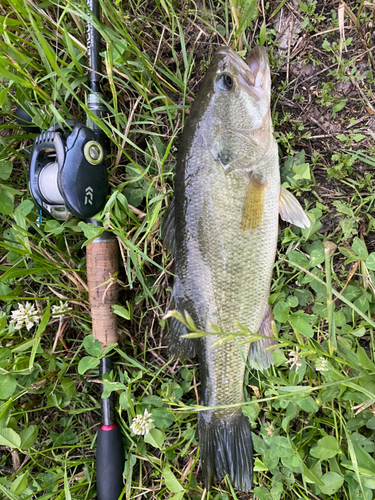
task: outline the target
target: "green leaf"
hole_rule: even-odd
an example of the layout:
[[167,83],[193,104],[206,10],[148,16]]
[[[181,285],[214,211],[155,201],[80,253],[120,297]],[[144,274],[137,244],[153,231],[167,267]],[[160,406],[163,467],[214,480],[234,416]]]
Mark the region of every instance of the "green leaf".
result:
[[295,454],[295,451],[292,446],[289,439],[287,437],[281,436],[274,436],[271,440],[270,446],[271,448],[272,454],[276,457],[280,457],[280,458],[293,455]]
[[268,469],[268,468],[262,461],[257,458],[255,458],[254,463],[254,472],[258,472],[267,471]]
[[272,500],[280,500],[281,497],[284,491],[284,486],[282,482],[275,482],[271,488],[271,494]]
[[357,254],[358,258],[358,260],[365,260],[368,258],[368,254],[366,246],[363,241],[359,238],[355,237],[353,241],[352,247],[353,251]]
[[321,471],[320,462],[319,460],[312,469],[307,468],[305,464],[303,464],[303,474],[306,481],[307,482],[316,484],[319,486],[324,486],[324,482],[320,479],[321,475]]
[[34,425],[29,425],[27,428],[23,429],[20,433],[21,443],[20,447],[22,450],[26,450],[32,447],[37,437],[38,433],[38,426]]
[[254,497],[260,500],[273,500],[272,496],[270,492],[266,487],[262,486],[263,487],[255,487],[253,491],[254,495]]
[[339,489],[342,485],[344,481],[344,480],[343,476],[335,472],[327,472],[321,478],[324,484],[325,485],[320,487],[323,494],[331,495],[338,491]]
[[163,428],[167,428],[171,426],[174,421],[174,416],[172,412],[170,411],[159,409],[152,409],[151,412],[152,418],[154,422],[155,427],[163,429]]
[[353,140],[356,142],[359,142],[363,140],[366,136],[362,134],[356,134],[353,136]]
[[34,364],[35,357],[39,347],[41,339],[41,337],[47,326],[50,318],[50,305],[48,301],[46,309],[43,315],[34,337],[34,342],[31,351],[29,363],[29,367],[30,371],[33,368]]
[[321,249],[315,249],[311,251],[309,265],[311,267],[315,267],[320,264],[324,262],[325,258],[324,253],[324,249],[323,244]]
[[63,446],[72,445],[78,442],[79,438],[73,428],[67,428],[60,432],[61,433],[50,431],[49,436],[52,440],[54,446],[58,447]]
[[182,499],[184,495],[184,491],[181,491],[173,495],[170,500],[180,500]]
[[336,455],[340,452],[340,448],[338,443],[336,439],[332,436],[326,436],[318,441],[317,446],[313,447],[310,451],[310,455],[321,460],[328,460]]
[[263,454],[263,460],[266,466],[269,470],[271,470],[277,467],[279,459],[279,457],[275,456],[272,450],[273,449],[267,449]]
[[85,373],[87,371],[96,368],[100,363],[100,359],[89,356],[85,356],[79,361],[78,368],[78,373],[81,375]]
[[259,37],[259,41],[260,45],[264,46],[266,39],[266,29],[265,22],[263,22],[260,29]]
[[309,413],[314,413],[318,411],[319,407],[311,396],[307,396],[309,397],[295,399],[296,404],[304,411],[308,412]]
[[294,472],[302,473],[303,469],[303,463],[301,458],[297,451],[295,451],[292,455],[281,457],[281,461],[283,465]]
[[163,475],[165,482],[165,484],[169,491],[173,493],[178,493],[184,491],[184,489],[173,473],[170,469],[170,467],[166,466],[163,470]]
[[7,160],[0,160],[0,179],[5,180],[6,180],[10,177],[12,170],[13,165],[11,161]]
[[145,435],[144,440],[145,442],[152,445],[154,447],[160,449],[162,449],[165,437],[163,432],[158,429],[154,428],[153,428]]
[[[1,311],[0,314],[0,333],[6,328],[7,324],[6,314],[5,311]],[[3,359],[5,358],[5,355],[3,353],[3,351],[8,351],[11,353],[10,349],[4,348],[0,351],[0,367]]]
[[13,401],[14,400],[10,399],[5,403],[4,402],[1,406],[0,413],[0,431],[5,427],[8,421],[10,410],[12,406]]
[[14,201],[14,195],[9,192],[4,185],[0,185],[0,213],[1,213],[5,215],[12,215],[13,213]]
[[334,114],[338,112],[344,108],[347,102],[347,99],[343,99],[345,100],[341,100],[340,102],[333,106],[332,110]]
[[259,404],[250,404],[252,405],[243,406],[242,409],[243,414],[248,417],[249,421],[251,422],[255,422],[255,421],[258,416],[260,411],[260,407]]
[[102,227],[104,226],[98,226],[91,223],[86,223],[82,221],[78,222],[78,226],[82,229],[84,234],[88,241],[84,244],[86,245],[90,242],[97,238],[98,236],[104,232],[105,228]]
[[[146,404],[151,405],[157,407],[162,407],[164,404],[163,399],[158,396],[154,395],[150,395],[142,398],[142,404]],[[183,374],[183,371],[186,369],[183,369],[182,372]]]
[[290,306],[284,302],[278,302],[273,309],[273,313],[275,320],[279,321],[281,323],[285,323],[289,320],[288,319],[290,308]]
[[5,498],[8,500],[20,500],[20,498],[19,496],[14,494],[8,489],[0,483],[0,492],[2,492],[4,496],[3,495],[4,500]]
[[0,400],[6,400],[11,397],[17,385],[17,383],[15,379],[9,374],[5,374],[0,376]]
[[7,446],[13,449],[17,448],[18,449],[20,448],[21,444],[21,438],[19,434],[17,432],[10,428],[3,428],[0,433],[0,445]]
[[295,251],[291,251],[288,255],[288,259],[292,262],[306,269],[308,269],[310,265],[309,259],[303,254],[301,252]]
[[375,252],[371,252],[365,262],[367,268],[371,270],[375,271]]
[[28,479],[29,475],[28,472],[26,472],[16,477],[12,483],[12,485],[10,489],[10,491],[16,495],[20,495],[26,488],[28,483]]
[[353,443],[353,447],[357,461],[358,465],[363,472],[370,475],[375,475],[375,460],[370,454],[355,443]]
[[366,477],[364,480],[364,485],[366,488],[375,489],[375,477]]
[[127,320],[131,320],[132,318],[132,312],[130,308],[126,308],[117,304],[116,304],[112,306],[112,309],[115,314]]
[[69,484],[67,472],[67,468],[65,468],[64,475],[64,490],[65,500],[72,500]]
[[294,330],[303,335],[310,338],[313,338],[314,334],[313,330],[309,323],[299,314],[298,313],[294,313],[289,316],[289,321]]
[[103,344],[91,334],[84,337],[83,344],[87,353],[94,357],[99,357],[102,355],[103,351]]
[[129,392],[127,391],[123,391],[120,395],[119,401],[119,405],[123,408],[126,409],[128,409],[132,407],[131,401],[128,400],[131,399],[131,396]]
[[48,220],[46,223],[44,228],[47,233],[52,233],[50,234],[58,235],[64,232],[64,226],[63,226],[56,220]]
[[375,365],[369,358],[365,350],[362,346],[358,346],[357,351],[357,357],[360,362],[360,365],[367,370],[373,373],[375,373]]
[[76,389],[75,385],[74,380],[71,379],[66,377],[61,380],[61,384],[64,392],[69,398],[73,398],[76,394]]
[[292,169],[295,174],[294,177],[295,180],[303,180],[303,179],[307,180],[311,180],[311,178],[310,167],[308,163],[304,163],[302,164],[294,165]]

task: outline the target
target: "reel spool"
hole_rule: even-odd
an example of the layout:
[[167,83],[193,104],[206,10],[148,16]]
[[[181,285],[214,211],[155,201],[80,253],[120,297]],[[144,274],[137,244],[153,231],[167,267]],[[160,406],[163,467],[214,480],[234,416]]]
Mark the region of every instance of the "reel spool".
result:
[[65,220],[72,214],[81,219],[88,219],[94,216],[104,207],[108,191],[108,184],[104,150],[93,131],[84,125],[74,120],[67,120],[67,124],[72,130],[66,130],[57,124],[35,138],[31,153],[29,175],[29,189],[36,202],[45,214],[49,213],[56,219]]

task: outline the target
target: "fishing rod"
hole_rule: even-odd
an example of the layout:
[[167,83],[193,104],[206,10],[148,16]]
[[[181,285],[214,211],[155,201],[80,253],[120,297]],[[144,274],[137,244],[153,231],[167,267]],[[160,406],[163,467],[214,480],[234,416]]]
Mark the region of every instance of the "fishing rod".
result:
[[[118,264],[119,260],[117,240],[112,233],[105,232],[88,245],[86,257],[87,261],[87,278],[92,319],[92,332],[94,337],[101,341],[104,349],[108,344],[117,342],[118,338],[117,323],[117,318],[111,307],[118,302],[118,282],[112,281],[109,287],[104,284],[118,272]],[[101,398],[101,423],[98,431],[96,460],[97,486],[97,494],[98,500],[118,500],[123,487],[124,451],[120,427],[116,421],[114,395],[113,391],[108,398]],[[101,76],[102,70],[100,53],[101,49],[101,36],[92,23],[87,22],[87,49],[89,60],[89,81],[88,108],[101,120],[105,111],[101,89]],[[108,148],[108,139],[100,127],[93,122],[91,124],[93,131],[104,150]],[[91,17],[100,20],[100,6],[98,0],[86,0]],[[100,361],[99,371],[101,380],[105,373],[109,373],[112,369],[112,359],[103,357]]]
[[[56,124],[35,138],[30,158],[29,179],[29,187],[32,195],[44,215],[50,215],[59,220],[66,220],[71,214],[79,218],[98,225],[93,218],[104,207],[108,191],[107,171],[105,161],[106,153],[109,147],[107,137],[98,124],[87,115],[86,125],[74,120],[66,120],[67,127]],[[101,342],[104,348],[108,345],[117,342],[118,337],[116,316],[111,307],[118,301],[118,285],[114,278],[118,270],[118,247],[116,238],[112,233],[105,231],[88,245],[86,251],[88,292],[91,312],[93,336]],[[118,500],[123,488],[124,452],[120,428],[116,422],[114,396],[113,391],[109,398],[101,398],[101,421],[98,432],[96,456],[97,500]],[[105,112],[104,97],[101,86],[101,37],[93,23],[101,18],[99,0],[87,0],[90,21],[86,25],[89,66],[88,79],[90,91],[87,96],[87,108],[99,119],[103,118]],[[112,360],[103,356],[100,361],[99,369],[100,379],[112,370]],[[16,113],[20,123],[26,130],[31,120],[20,107]]]

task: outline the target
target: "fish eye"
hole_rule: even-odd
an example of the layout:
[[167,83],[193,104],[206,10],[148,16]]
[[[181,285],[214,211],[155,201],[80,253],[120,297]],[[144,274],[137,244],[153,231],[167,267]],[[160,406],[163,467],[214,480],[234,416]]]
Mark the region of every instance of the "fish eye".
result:
[[226,73],[224,73],[219,77],[218,84],[221,89],[224,90],[229,91],[227,90],[232,90],[234,86],[234,82],[233,78],[230,74]]
[[228,89],[231,89],[233,85],[233,81],[232,77],[228,74],[224,74],[223,77],[223,81],[225,85]]

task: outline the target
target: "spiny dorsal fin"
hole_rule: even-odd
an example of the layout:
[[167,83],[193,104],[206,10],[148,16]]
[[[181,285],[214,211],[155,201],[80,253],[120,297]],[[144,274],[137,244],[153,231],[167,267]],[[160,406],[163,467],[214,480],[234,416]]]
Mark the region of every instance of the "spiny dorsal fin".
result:
[[285,189],[286,188],[281,187],[280,191],[279,206],[279,210],[280,216],[284,221],[289,222],[301,228],[310,228],[310,221],[307,216],[305,212],[299,202],[292,193]]
[[161,236],[164,244],[167,249],[174,258],[175,256],[175,198],[173,198],[169,207],[164,217],[161,228]]
[[265,187],[267,183],[265,179],[260,178],[257,174],[252,174],[250,178],[245,200],[241,226],[242,232],[249,228],[254,230],[260,225],[263,215],[265,195]]

